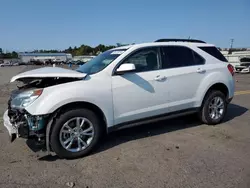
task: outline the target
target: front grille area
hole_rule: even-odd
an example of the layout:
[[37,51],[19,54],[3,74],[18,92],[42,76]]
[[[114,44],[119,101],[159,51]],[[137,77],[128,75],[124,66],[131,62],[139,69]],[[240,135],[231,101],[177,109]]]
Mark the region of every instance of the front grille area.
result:
[[8,110],[12,109],[11,108],[11,97],[8,101]]
[[11,97],[8,102],[8,115],[10,119],[10,122],[15,125],[16,123],[22,121],[23,117],[23,114],[17,109],[15,109],[11,108]]
[[248,68],[246,67],[241,67],[243,66],[239,67],[235,66],[237,67],[235,67],[236,71],[243,71],[241,70]]
[[19,112],[15,110],[9,109],[8,111],[8,115],[10,119],[10,121],[12,124],[16,124],[14,123],[18,122],[20,115],[20,113]]
[[15,116],[15,112],[11,109],[11,97],[8,101],[8,115],[10,119],[11,123],[14,123],[12,121],[12,117]]

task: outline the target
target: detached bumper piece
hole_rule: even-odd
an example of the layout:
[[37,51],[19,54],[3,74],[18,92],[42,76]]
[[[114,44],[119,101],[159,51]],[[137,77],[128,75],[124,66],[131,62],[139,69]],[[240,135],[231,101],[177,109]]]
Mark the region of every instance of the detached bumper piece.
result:
[[5,111],[4,116],[3,114],[4,125],[8,131],[9,137],[11,142],[13,142],[18,136],[18,131],[17,127],[16,127],[12,124],[11,123],[8,115],[8,111],[9,110]]

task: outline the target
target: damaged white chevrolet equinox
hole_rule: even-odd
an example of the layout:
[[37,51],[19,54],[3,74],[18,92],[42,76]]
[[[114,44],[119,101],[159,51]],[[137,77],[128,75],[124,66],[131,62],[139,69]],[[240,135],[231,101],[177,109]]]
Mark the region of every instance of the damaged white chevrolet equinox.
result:
[[178,116],[186,114],[196,113],[204,124],[213,125],[220,123],[223,119],[227,110],[227,106],[234,96],[234,69],[215,46],[199,40],[163,39],[150,43],[146,43],[120,47],[106,51],[75,70],[53,67],[40,68],[22,73],[13,77],[10,82],[17,81],[23,83],[11,94],[8,104],[8,108],[4,115],[4,124],[8,131],[12,142],[17,136],[43,143],[47,151],[56,153],[60,158],[76,158],[86,156],[99,144],[103,134],[119,129],[131,126]]

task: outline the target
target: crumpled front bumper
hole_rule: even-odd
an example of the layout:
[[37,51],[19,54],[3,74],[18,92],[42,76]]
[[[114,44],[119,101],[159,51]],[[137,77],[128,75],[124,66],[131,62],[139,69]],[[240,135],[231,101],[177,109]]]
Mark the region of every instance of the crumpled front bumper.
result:
[[12,142],[14,141],[17,136],[18,138],[18,131],[16,127],[12,124],[11,124],[8,114],[8,110],[6,111],[5,112],[3,116],[4,125],[8,131],[8,133],[10,137],[10,141]]

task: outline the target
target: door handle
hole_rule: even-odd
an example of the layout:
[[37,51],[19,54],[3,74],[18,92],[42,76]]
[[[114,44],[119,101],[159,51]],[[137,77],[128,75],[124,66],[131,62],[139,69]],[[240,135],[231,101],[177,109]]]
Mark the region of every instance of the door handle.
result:
[[207,71],[201,68],[198,68],[197,71],[197,73],[205,73]]
[[159,76],[156,76],[154,80],[158,81],[162,81],[166,80],[167,77],[166,76],[162,76],[158,75]]

